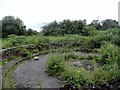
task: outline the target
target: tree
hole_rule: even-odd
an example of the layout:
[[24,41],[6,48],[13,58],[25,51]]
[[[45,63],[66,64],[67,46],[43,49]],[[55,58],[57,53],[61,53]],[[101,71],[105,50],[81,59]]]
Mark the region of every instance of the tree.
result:
[[53,35],[58,34],[58,25],[57,21],[53,21],[55,22],[52,22],[42,27],[44,35]]
[[42,31],[44,35],[59,35],[74,34],[78,34],[82,33],[82,29],[84,28],[86,24],[86,20],[81,21],[83,20],[78,20],[72,21],[68,19],[66,20],[64,20],[60,22],[57,22],[55,21],[46,25],[42,27],[43,30]]
[[22,21],[23,20],[21,20],[18,18],[16,18],[12,16],[5,16],[2,20],[2,36],[3,38],[6,37],[11,34],[20,35],[24,35],[25,33],[26,27]]
[[95,27],[97,30],[100,30],[102,26],[101,25],[100,21],[98,20],[93,20],[90,25],[91,26]]
[[39,32],[32,30],[30,27],[27,31],[27,35],[37,35],[38,33]]
[[117,28],[119,27],[119,26],[117,21],[115,20],[109,19],[105,19],[107,20],[102,21],[102,29]]
[[19,31],[18,35],[26,35],[26,27],[23,22],[23,21],[18,18],[16,18],[16,22],[19,26]]

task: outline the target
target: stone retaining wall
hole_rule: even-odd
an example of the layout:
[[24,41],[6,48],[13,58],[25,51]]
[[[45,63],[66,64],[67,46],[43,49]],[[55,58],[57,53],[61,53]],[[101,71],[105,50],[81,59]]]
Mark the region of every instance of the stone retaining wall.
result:
[[75,45],[73,44],[77,45],[77,43],[73,42],[75,43],[71,42],[52,42],[50,43],[46,43],[42,45],[43,44],[39,45],[32,44],[30,45],[25,45],[13,47],[5,49],[0,50],[0,56],[2,59],[3,60],[7,58],[10,58],[12,56],[19,56],[20,55],[20,51],[16,49],[19,48],[26,47],[31,53],[31,50],[33,50],[37,48],[38,50],[39,48],[39,51],[51,49],[56,49],[60,47],[67,46],[68,44],[72,44]]

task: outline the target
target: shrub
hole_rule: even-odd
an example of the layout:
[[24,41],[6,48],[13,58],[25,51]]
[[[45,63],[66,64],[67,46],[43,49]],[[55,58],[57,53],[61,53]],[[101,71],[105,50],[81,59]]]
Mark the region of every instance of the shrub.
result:
[[47,62],[47,71],[49,75],[59,75],[64,69],[64,59],[61,55],[57,54],[52,54],[54,55],[50,55]]
[[96,27],[90,26],[85,26],[82,31],[83,31],[82,35],[87,36],[92,36],[96,34],[97,34],[98,31],[94,28]]
[[24,44],[24,40],[26,39],[26,36],[20,36],[12,35],[8,35],[8,38],[7,38],[12,44],[12,46],[17,46],[22,44],[23,42]]
[[120,50],[117,46],[112,44],[107,43],[101,47],[99,51],[101,55],[100,56],[100,61],[105,64],[118,62],[120,57],[119,53],[120,51]]
[[93,74],[90,74],[90,72],[82,68],[74,69],[68,66],[67,66],[64,71],[64,73],[63,71],[60,77],[60,80],[65,84],[71,83],[77,87],[78,88],[80,88],[81,85],[85,85],[83,86],[90,84],[94,84],[94,78]]
[[104,67],[98,68],[95,69],[94,78],[94,82],[97,84],[104,83],[109,80],[114,79],[118,77],[120,77],[120,74],[117,64],[111,64],[109,65],[105,65]]
[[120,46],[120,35],[114,35],[114,36],[111,40],[112,43],[116,45]]

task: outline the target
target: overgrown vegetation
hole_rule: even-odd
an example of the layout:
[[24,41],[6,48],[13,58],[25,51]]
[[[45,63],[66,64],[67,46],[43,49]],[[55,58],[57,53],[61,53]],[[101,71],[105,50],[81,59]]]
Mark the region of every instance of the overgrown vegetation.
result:
[[[118,66],[118,57],[120,57],[119,52],[116,51],[117,48],[113,45],[111,44],[107,44],[103,46],[98,50],[100,50],[100,54],[97,56],[93,56],[90,61],[94,62],[92,64],[92,65],[94,68],[94,70],[92,71],[86,70],[85,68],[81,67],[77,68],[73,68],[71,65],[71,62],[75,60],[80,60],[80,62],[82,62],[81,59],[82,61],[81,57],[76,55],[73,53],[56,54],[50,55],[48,59],[47,68],[47,72],[51,75],[55,75],[59,76],[59,78],[62,82],[62,83],[66,84],[71,83],[77,87],[78,88],[89,86],[94,86],[96,84],[106,83],[108,80],[113,79],[120,77],[120,74]],[[97,66],[98,63],[102,63],[100,67]],[[87,61],[87,60],[83,58],[85,60],[82,60],[88,62]],[[99,62],[98,60],[99,57]]]
[[86,51],[84,50],[89,51],[90,51],[96,48],[100,48],[102,44],[104,44],[106,42],[111,42],[113,44],[120,46],[120,45],[119,41],[120,42],[119,38],[120,34],[120,30],[118,29],[110,29],[112,30],[98,31],[96,29],[95,33],[97,34],[90,36],[84,36],[76,35],[72,35],[62,36],[64,37],[58,36],[54,37],[54,36],[45,37],[42,35],[41,34],[36,36],[35,35],[26,37],[27,36],[20,36],[10,35],[9,38],[5,39],[2,39],[2,48],[6,48],[14,46],[23,45],[27,45],[34,44],[41,45],[45,43],[56,42],[66,43],[70,44],[67,46],[72,47],[79,47],[81,50]]
[[[60,22],[55,21],[44,26],[43,27],[43,31],[40,33],[35,32],[30,29],[25,33],[26,31],[25,26],[22,21],[18,18],[14,19],[16,18],[10,16],[8,17],[4,17],[3,21],[3,37],[0,41],[2,41],[2,49],[3,49],[16,46],[26,45],[30,45],[32,44],[36,46],[34,47],[29,47],[28,49],[19,47],[18,49],[23,57],[31,57],[31,54],[41,52],[39,51],[44,52],[48,51],[47,53],[49,52],[54,52],[54,50],[61,52],[55,54],[51,53],[49,56],[46,67],[47,69],[47,73],[50,75],[54,75],[58,77],[64,85],[70,83],[74,85],[78,88],[91,87],[95,86],[97,84],[104,84],[108,81],[113,79],[120,78],[120,54],[119,56],[120,50],[120,28],[117,21],[109,19],[107,19],[101,22],[97,20],[92,21],[90,25],[86,25],[86,20],[77,20],[73,21],[69,20],[64,20]],[[92,56],[88,55],[88,56],[81,56],[74,53],[75,51],[79,51],[88,53],[93,53],[93,52],[98,55]],[[3,61],[3,65],[8,64],[5,62],[8,62],[14,59],[16,57],[10,57],[12,58]],[[78,62],[80,65],[73,66],[73,62]],[[7,82],[8,77],[6,78],[5,76],[4,81]],[[87,65],[87,63],[90,69],[86,69]],[[11,33],[15,31],[17,31],[15,33]],[[7,32],[4,31],[7,30]]]
[[[91,27],[85,27],[86,31],[85,36],[80,36],[78,35],[74,36],[74,34],[72,39],[70,38],[68,39],[69,45],[66,47],[71,48],[74,50],[76,48],[82,50],[80,51],[89,52],[95,52],[100,53],[96,56],[90,56],[86,57],[82,56],[80,57],[78,56],[73,53],[65,53],[61,55],[56,55],[49,56],[47,66],[47,72],[51,75],[57,75],[62,82],[62,83],[67,84],[71,83],[77,87],[77,88],[94,87],[95,87],[96,83],[97,85],[100,84],[107,83],[107,81],[118,78],[120,78],[120,73],[119,69],[120,61],[120,54],[119,56],[120,51],[120,47],[119,40],[120,30],[118,29],[113,29],[98,31],[95,28]],[[86,61],[85,62],[91,61],[91,65],[92,65],[94,69],[91,71],[85,69],[84,67],[74,68],[71,66],[71,62],[75,60],[80,60],[80,62]],[[63,67],[60,67],[62,71],[59,71],[59,66],[62,66],[60,65],[59,64],[61,60],[62,64]],[[72,36],[71,34],[70,36]],[[65,35],[64,37],[66,37]],[[58,40],[60,40],[59,38]],[[62,38],[63,40],[63,37]],[[67,43],[67,40],[66,41]],[[52,74],[53,73],[55,74]]]

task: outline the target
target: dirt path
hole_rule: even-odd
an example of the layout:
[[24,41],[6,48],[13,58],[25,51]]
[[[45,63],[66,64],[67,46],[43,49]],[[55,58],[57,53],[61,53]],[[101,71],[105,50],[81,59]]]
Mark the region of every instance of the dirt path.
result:
[[[45,67],[46,62],[48,55],[43,55],[45,56],[39,56],[39,60],[37,61],[33,61],[35,60],[28,61],[24,63],[17,67],[17,70],[16,68],[12,75],[12,78],[15,80],[16,84],[15,86],[18,88],[60,88],[61,85],[60,85],[58,80],[54,77],[46,75],[48,74],[44,71],[46,70]],[[79,52],[75,52],[76,55],[85,56],[94,55],[94,54]]]
[[60,86],[59,81],[54,77],[49,76],[49,78],[45,72],[45,68],[46,60],[48,56],[48,55],[44,56],[39,56],[39,60],[37,61],[31,60],[33,61],[28,61],[25,63],[24,63],[17,67],[18,68],[14,71],[12,76],[16,83],[16,87],[19,88],[59,88]]

